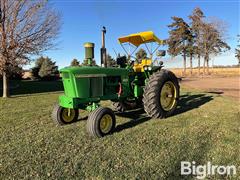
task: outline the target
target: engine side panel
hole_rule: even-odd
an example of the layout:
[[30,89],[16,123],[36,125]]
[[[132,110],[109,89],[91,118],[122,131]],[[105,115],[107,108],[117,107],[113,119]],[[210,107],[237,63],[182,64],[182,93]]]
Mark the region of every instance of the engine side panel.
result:
[[79,103],[81,104],[103,100],[115,100],[123,98],[130,96],[131,92],[129,86],[129,73],[127,69],[119,68],[113,68],[91,67],[78,67],[76,68],[65,68],[60,71],[62,77],[64,88],[64,96],[60,96],[60,106],[66,107],[77,108]]

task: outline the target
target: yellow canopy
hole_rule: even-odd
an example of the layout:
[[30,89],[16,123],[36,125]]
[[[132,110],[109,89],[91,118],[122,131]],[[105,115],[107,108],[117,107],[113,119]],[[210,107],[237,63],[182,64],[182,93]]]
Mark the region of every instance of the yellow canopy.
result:
[[127,36],[121,37],[117,40],[119,40],[119,43],[124,43],[128,42],[136,46],[138,46],[144,43],[155,42],[157,42],[159,44],[163,44],[163,40],[158,39],[154,34],[152,31],[145,31],[147,32],[142,32],[134,34],[131,34]]

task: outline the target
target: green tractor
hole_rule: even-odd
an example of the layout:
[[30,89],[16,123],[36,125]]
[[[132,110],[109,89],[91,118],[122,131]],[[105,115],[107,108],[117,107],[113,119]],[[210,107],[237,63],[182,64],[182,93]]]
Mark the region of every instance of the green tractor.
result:
[[[139,62],[128,61],[133,53],[128,53],[128,58],[118,58],[117,63],[119,67],[106,67],[106,52],[104,40],[105,29],[103,32],[103,45],[101,51],[101,63],[103,67],[93,66],[67,67],[60,70],[60,74],[62,78],[64,89],[64,95],[59,97],[59,102],[55,107],[52,114],[54,121],[61,125],[72,123],[78,119],[80,109],[86,110],[90,112],[87,122],[87,130],[89,134],[95,137],[102,137],[111,133],[114,132],[116,121],[114,111],[108,107],[100,107],[100,100],[112,100],[114,110],[123,112],[132,109],[143,107],[148,116],[154,118],[164,118],[170,116],[176,108],[179,97],[179,87],[178,80],[174,74],[170,71],[162,69],[162,63],[157,63],[152,60],[152,56],[154,52],[157,52],[158,56],[163,56],[166,51],[158,51],[157,50],[159,46],[164,44],[164,42],[156,37],[152,31],[143,32],[122,37],[118,39],[121,45],[128,44],[138,47],[142,44],[145,44],[148,50],[151,49],[146,45],[153,42],[157,43],[158,47],[149,53],[151,58],[147,59],[143,59]],[[94,43],[85,43],[85,57],[88,61],[90,66],[94,57]]]

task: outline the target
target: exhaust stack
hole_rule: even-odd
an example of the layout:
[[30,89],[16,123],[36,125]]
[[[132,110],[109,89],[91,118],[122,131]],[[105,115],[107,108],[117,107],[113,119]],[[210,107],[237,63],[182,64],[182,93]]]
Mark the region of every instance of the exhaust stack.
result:
[[102,40],[101,55],[101,66],[106,67],[107,67],[107,60],[106,62],[107,58],[107,55],[105,45],[105,39],[106,29],[103,25],[102,34]]

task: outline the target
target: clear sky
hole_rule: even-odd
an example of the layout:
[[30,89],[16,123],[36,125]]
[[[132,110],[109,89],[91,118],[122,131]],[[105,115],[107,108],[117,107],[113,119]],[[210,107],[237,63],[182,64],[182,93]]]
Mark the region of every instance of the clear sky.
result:
[[[95,42],[95,58],[98,64],[100,61],[101,29],[103,25],[107,27],[106,42],[106,47],[109,54],[115,57],[113,48],[118,52],[124,53],[117,41],[118,37],[138,32],[152,30],[160,39],[164,39],[168,38],[168,30],[167,25],[171,23],[171,16],[178,16],[183,18],[188,21],[188,17],[195,7],[200,7],[207,17],[217,17],[227,22],[228,24],[228,37],[227,41],[233,50],[214,58],[214,64],[236,64],[237,60],[234,56],[234,50],[237,45],[236,35],[240,33],[239,21],[240,21],[240,0],[199,0],[193,1],[181,0],[137,1],[128,1],[124,0],[118,1],[111,0],[107,1],[59,0],[51,0],[53,5],[62,15],[62,26],[58,41],[59,43],[58,50],[49,51],[44,53],[45,56],[48,56],[54,60],[61,67],[68,66],[73,58],[76,58],[82,62],[84,58],[84,53],[83,42]],[[165,67],[171,67],[182,66],[182,57],[172,59],[167,56],[164,59]]]

